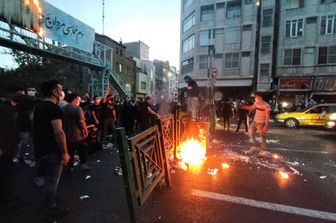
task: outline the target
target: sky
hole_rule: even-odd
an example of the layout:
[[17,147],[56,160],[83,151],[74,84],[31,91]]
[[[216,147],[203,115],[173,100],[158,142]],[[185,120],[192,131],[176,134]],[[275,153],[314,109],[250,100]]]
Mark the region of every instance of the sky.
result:
[[[169,61],[170,65],[179,68],[180,10],[180,0],[105,0],[105,11],[104,34],[117,41],[122,40],[122,42],[131,42],[140,40],[149,46],[149,59],[152,60],[156,59],[164,61]],[[45,0],[49,3],[95,29],[96,33],[102,34],[102,0]]]

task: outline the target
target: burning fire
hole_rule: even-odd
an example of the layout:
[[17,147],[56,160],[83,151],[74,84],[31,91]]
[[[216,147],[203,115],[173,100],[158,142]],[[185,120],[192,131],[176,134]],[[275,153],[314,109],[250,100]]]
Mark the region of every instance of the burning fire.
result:
[[226,163],[222,163],[222,168],[223,170],[226,169],[230,168],[230,165]]
[[189,139],[185,142],[180,145],[180,153],[178,157],[183,163],[191,165],[202,165],[206,157],[206,148],[199,143],[197,139],[196,141],[193,137],[192,139]]
[[286,179],[290,178],[289,177],[288,173],[284,171],[280,170],[282,171],[279,171],[279,173],[281,177],[281,178]]
[[205,160],[206,160],[206,142],[205,133],[203,129],[201,129],[199,133],[199,135],[197,139],[194,138],[188,139],[180,144],[178,149],[177,152],[177,157],[179,160],[179,165],[182,169],[187,170],[189,165],[190,166],[198,167],[203,165]]

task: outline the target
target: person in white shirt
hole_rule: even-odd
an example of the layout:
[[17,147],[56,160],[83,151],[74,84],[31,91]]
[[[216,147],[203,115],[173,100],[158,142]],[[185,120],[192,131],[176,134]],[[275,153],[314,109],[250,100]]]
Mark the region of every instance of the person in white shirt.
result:
[[255,114],[254,119],[249,128],[249,133],[250,139],[254,146],[258,145],[257,144],[255,136],[256,131],[258,132],[261,138],[261,146],[260,146],[262,151],[266,151],[267,147],[266,140],[266,134],[268,130],[269,125],[270,111],[270,106],[265,102],[260,94],[261,93],[256,93],[255,96],[255,102],[253,105],[249,106],[243,106],[244,109],[251,110],[255,110]]

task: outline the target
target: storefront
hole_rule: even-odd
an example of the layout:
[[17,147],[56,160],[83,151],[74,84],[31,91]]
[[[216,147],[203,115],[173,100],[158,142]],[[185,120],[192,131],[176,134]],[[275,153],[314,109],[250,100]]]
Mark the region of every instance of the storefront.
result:
[[279,78],[277,96],[277,101],[280,108],[290,111],[297,110],[297,107],[300,106],[306,107],[308,101],[312,90],[312,87],[314,78],[312,77],[298,77],[296,78]]
[[320,103],[323,102],[336,103],[336,77],[316,77],[314,81],[313,90],[312,88],[311,98],[313,98],[316,102]]

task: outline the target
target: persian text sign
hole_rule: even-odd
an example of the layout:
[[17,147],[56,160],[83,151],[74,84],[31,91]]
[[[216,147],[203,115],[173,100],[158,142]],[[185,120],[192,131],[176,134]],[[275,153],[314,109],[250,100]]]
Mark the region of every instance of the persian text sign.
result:
[[311,90],[312,80],[314,79],[310,78],[281,78],[279,81],[279,90],[290,91],[309,91]]
[[91,53],[93,50],[93,43],[95,35],[95,30],[91,27],[85,24],[48,3],[44,1],[41,1],[42,5],[42,17],[40,23],[41,27],[43,30],[43,36],[51,39],[68,45],[72,47],[80,49]]
[[316,77],[314,84],[314,88],[312,88],[316,91],[336,91],[336,78],[334,77]]

